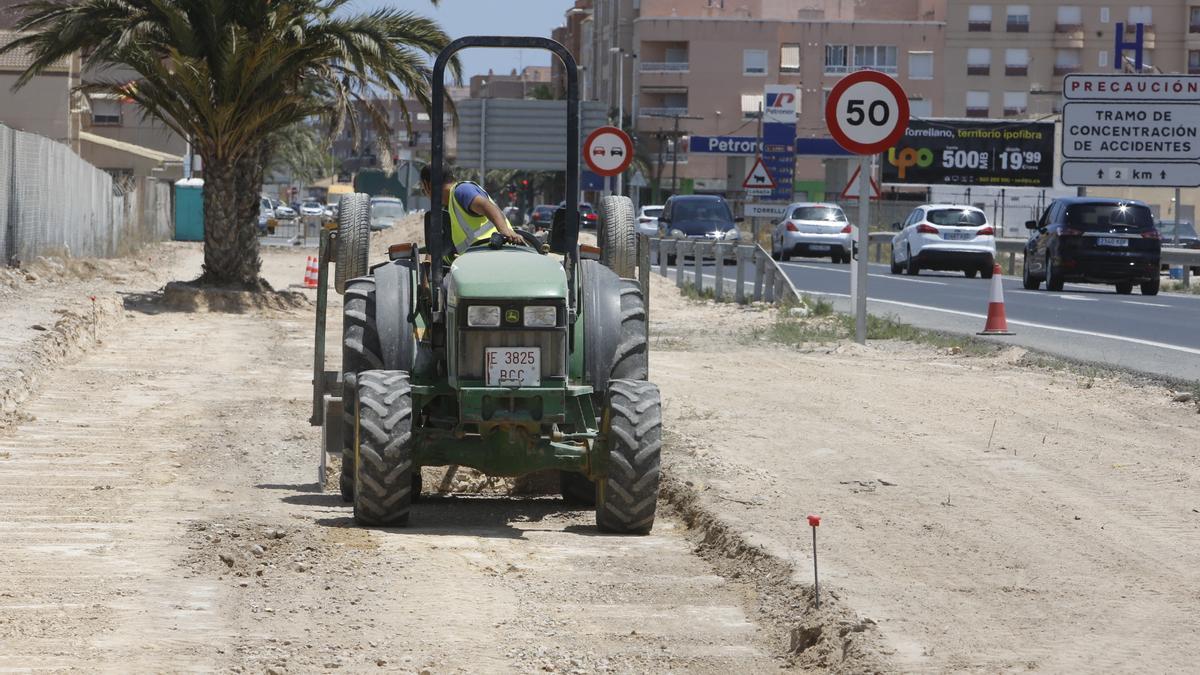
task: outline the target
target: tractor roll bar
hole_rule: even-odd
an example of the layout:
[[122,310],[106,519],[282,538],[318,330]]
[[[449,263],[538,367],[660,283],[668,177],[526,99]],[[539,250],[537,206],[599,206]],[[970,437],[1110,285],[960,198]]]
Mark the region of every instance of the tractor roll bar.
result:
[[575,59],[563,45],[549,38],[505,36],[466,36],[453,41],[439,53],[434,65],[432,77],[431,195],[431,208],[432,238],[427,244],[431,258],[433,302],[435,312],[443,310],[441,297],[443,272],[439,261],[444,257],[446,244],[443,240],[442,177],[444,149],[444,80],[446,67],[453,56],[461,50],[473,47],[543,49],[554,53],[563,64],[567,79],[567,106],[566,229],[564,243],[566,254],[564,261],[569,287],[569,302],[574,310],[576,301],[573,269],[578,260],[580,161],[580,132],[578,70]]

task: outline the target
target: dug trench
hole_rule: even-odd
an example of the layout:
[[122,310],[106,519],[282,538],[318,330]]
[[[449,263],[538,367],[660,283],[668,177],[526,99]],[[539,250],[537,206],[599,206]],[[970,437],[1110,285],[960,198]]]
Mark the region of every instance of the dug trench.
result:
[[[802,588],[757,580],[760,562],[723,559],[692,511],[663,508],[653,534],[646,537],[600,536],[589,511],[571,509],[555,496],[511,498],[501,494],[428,495],[414,510],[412,527],[396,530],[357,528],[339,497],[315,485],[319,430],[308,426],[313,313],[284,304],[240,303],[238,311],[209,312],[201,302],[164,302],[156,276],[138,292],[128,288],[122,320],[103,325],[99,344],[43,373],[38,394],[22,402],[17,423],[0,437],[0,538],[5,542],[0,593],[0,669],[151,671],[313,672],[335,670],[625,672],[778,670],[791,667],[789,626],[768,619],[782,607],[805,608]],[[264,253],[264,275],[279,289],[300,280],[306,251],[268,248]],[[198,273],[199,250],[182,247],[164,272],[171,278],[192,278]]]

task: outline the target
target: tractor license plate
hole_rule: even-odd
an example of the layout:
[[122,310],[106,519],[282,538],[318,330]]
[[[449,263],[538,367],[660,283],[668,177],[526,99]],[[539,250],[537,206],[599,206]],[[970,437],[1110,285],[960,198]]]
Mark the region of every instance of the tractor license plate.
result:
[[485,348],[485,360],[486,386],[507,387],[540,387],[540,348],[499,347],[499,348]]

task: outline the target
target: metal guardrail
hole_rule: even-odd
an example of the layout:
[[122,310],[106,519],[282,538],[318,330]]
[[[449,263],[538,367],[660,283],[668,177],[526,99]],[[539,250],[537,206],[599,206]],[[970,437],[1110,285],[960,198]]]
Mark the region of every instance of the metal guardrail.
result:
[[[763,301],[771,303],[798,302],[795,291],[776,261],[761,246],[683,239],[663,239],[640,236],[641,252],[639,265],[643,287],[647,287],[649,274],[653,267],[664,279],[674,274],[677,287],[693,286],[698,290],[711,288],[717,301],[732,301],[741,304]],[[712,273],[707,275],[704,271],[705,261],[712,261]],[[704,283],[705,276],[712,276],[711,283]],[[675,264],[674,270],[669,269],[672,256]]]
[[[1161,261],[1163,265],[1179,266],[1183,268],[1182,282],[1185,287],[1191,287],[1191,267],[1200,267],[1200,250],[1179,249],[1163,247]],[[1011,238],[996,238],[997,262],[1000,262],[1006,274],[1012,276],[1016,275],[1018,255],[1024,252],[1027,239]],[[871,250],[872,262],[881,263],[886,261],[884,247],[887,246],[887,255],[890,256],[890,246],[895,233],[891,232],[872,232],[868,234]]]

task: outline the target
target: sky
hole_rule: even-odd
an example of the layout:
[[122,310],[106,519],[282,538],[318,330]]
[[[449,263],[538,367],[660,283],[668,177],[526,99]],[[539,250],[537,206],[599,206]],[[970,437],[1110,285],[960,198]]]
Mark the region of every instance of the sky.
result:
[[[427,0],[354,0],[345,8],[352,13],[367,12],[380,8],[392,8],[411,11],[436,19],[453,39],[469,35],[516,35],[550,37],[552,29],[564,24],[564,12],[575,4],[572,0],[442,0],[436,8]],[[490,68],[500,74],[528,65],[550,65],[551,53],[539,50],[512,50],[472,49],[459,53],[464,65],[464,81],[474,74],[486,74]]]

